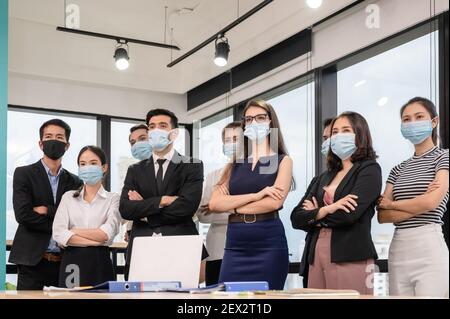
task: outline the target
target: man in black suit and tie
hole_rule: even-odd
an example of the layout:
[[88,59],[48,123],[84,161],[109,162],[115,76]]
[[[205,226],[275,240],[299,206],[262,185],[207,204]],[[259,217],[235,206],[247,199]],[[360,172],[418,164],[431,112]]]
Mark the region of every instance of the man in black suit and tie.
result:
[[39,145],[44,154],[43,158],[34,164],[17,168],[14,173],[13,182],[13,208],[18,225],[9,258],[9,262],[16,264],[18,268],[18,290],[42,290],[44,286],[58,286],[59,269],[61,257],[59,248],[52,238],[52,228],[53,220],[62,196],[66,191],[78,189],[83,183],[74,175],[62,168],[61,162],[64,154],[69,147],[69,139],[71,130],[68,124],[58,118],[45,122],[40,129],[40,138]]
[[[129,167],[125,180],[120,203],[120,213],[124,219],[133,221],[128,250],[125,274],[127,278],[131,257],[133,238],[143,236],[198,235],[198,231],[192,219],[199,205],[202,195],[203,173],[203,165],[201,161],[181,155],[174,150],[173,143],[178,133],[178,118],[171,112],[164,109],[155,109],[148,112],[146,120],[149,130],[150,142],[153,150],[150,159],[142,161]],[[206,258],[207,254],[205,250],[202,257]]]

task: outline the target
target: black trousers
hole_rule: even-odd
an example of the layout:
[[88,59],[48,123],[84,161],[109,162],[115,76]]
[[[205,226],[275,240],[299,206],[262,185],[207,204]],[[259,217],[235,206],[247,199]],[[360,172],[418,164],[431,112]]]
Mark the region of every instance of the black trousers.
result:
[[212,261],[206,261],[205,272],[205,282],[207,286],[218,284],[221,266],[222,260],[216,260]]
[[35,266],[18,265],[18,277],[17,290],[42,290],[46,286],[58,286],[58,281],[60,265],[60,262],[53,262],[43,259]]

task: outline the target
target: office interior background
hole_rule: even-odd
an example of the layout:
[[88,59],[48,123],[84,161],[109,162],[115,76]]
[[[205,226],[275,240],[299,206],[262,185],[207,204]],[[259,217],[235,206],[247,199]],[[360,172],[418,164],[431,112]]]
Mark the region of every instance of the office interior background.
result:
[[[228,123],[241,118],[245,102],[256,97],[268,100],[277,111],[290,155],[294,161],[294,175],[297,187],[288,197],[281,214],[288,240],[291,266],[286,288],[301,287],[301,278],[297,273],[306,234],[292,228],[289,217],[313,177],[325,168],[320,152],[322,121],[345,111],[358,111],[368,120],[385,181],[392,167],[411,156],[413,148],[400,134],[400,108],[410,97],[419,96],[429,98],[439,107],[441,147],[448,148],[449,105],[448,60],[448,0],[380,0],[376,1],[324,0],[321,7],[313,9],[303,0],[276,0],[226,33],[230,49],[228,64],[222,68],[214,64],[214,41],[172,66],[168,65],[228,24],[264,1],[256,0],[138,0],[126,1],[86,0],[10,0],[8,12],[8,74],[6,179],[0,180],[6,190],[6,201],[0,207],[1,214],[6,217],[5,229],[6,249],[13,238],[17,227],[12,206],[12,178],[15,168],[35,162],[42,156],[38,146],[38,129],[45,120],[58,116],[72,126],[71,146],[62,163],[68,171],[77,172],[76,156],[83,145],[96,144],[105,150],[110,160],[110,171],[104,184],[109,191],[120,192],[127,168],[133,162],[128,141],[129,127],[143,121],[148,110],[154,107],[165,107],[176,113],[182,125],[175,147],[178,152],[199,158],[204,162],[205,174],[224,165],[226,159],[222,155],[220,130]],[[55,30],[68,24],[66,7],[72,4],[79,8],[79,29],[179,46],[180,50],[148,46],[129,42],[129,68],[122,71],[115,68],[113,56],[117,41]],[[373,219],[372,234],[380,259],[375,281],[375,295],[388,295],[387,254],[394,229],[393,225],[381,225]],[[15,266],[7,264],[5,282],[16,283]],[[198,224],[200,233],[205,235],[209,225]],[[117,254],[117,266],[123,266],[123,253]],[[448,244],[448,212],[444,230]],[[114,241],[123,242],[123,229]]]

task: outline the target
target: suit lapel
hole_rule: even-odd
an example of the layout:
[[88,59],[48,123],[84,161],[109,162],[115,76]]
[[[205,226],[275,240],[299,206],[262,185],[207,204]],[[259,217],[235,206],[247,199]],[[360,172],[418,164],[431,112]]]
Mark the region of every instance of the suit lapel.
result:
[[49,202],[50,203],[54,203],[53,193],[49,179],[46,171],[43,165],[40,160],[36,163],[36,169],[40,179],[41,179],[44,185],[45,185],[47,198]]
[[63,169],[59,177],[58,186],[57,190],[56,203],[54,204],[59,204],[60,201],[62,197],[65,192],[65,187],[68,177],[68,173]]
[[337,175],[337,171],[335,170],[331,171],[328,171],[323,177],[319,185],[319,188],[317,192],[317,199],[321,201],[323,205],[323,199],[325,191],[324,192],[324,187],[328,186],[335,177]]
[[360,166],[361,165],[360,162],[355,162],[349,172],[347,173],[341,182],[338,186],[336,190],[334,198],[335,200],[336,201],[340,199],[341,199],[341,194],[344,188],[351,179]]

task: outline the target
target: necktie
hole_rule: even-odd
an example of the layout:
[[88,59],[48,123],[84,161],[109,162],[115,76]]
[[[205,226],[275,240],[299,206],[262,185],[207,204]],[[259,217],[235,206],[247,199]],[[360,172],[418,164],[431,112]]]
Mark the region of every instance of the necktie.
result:
[[156,179],[157,185],[157,187],[159,195],[164,195],[162,194],[163,188],[163,164],[165,163],[166,159],[158,159],[157,162],[159,167],[158,168]]

